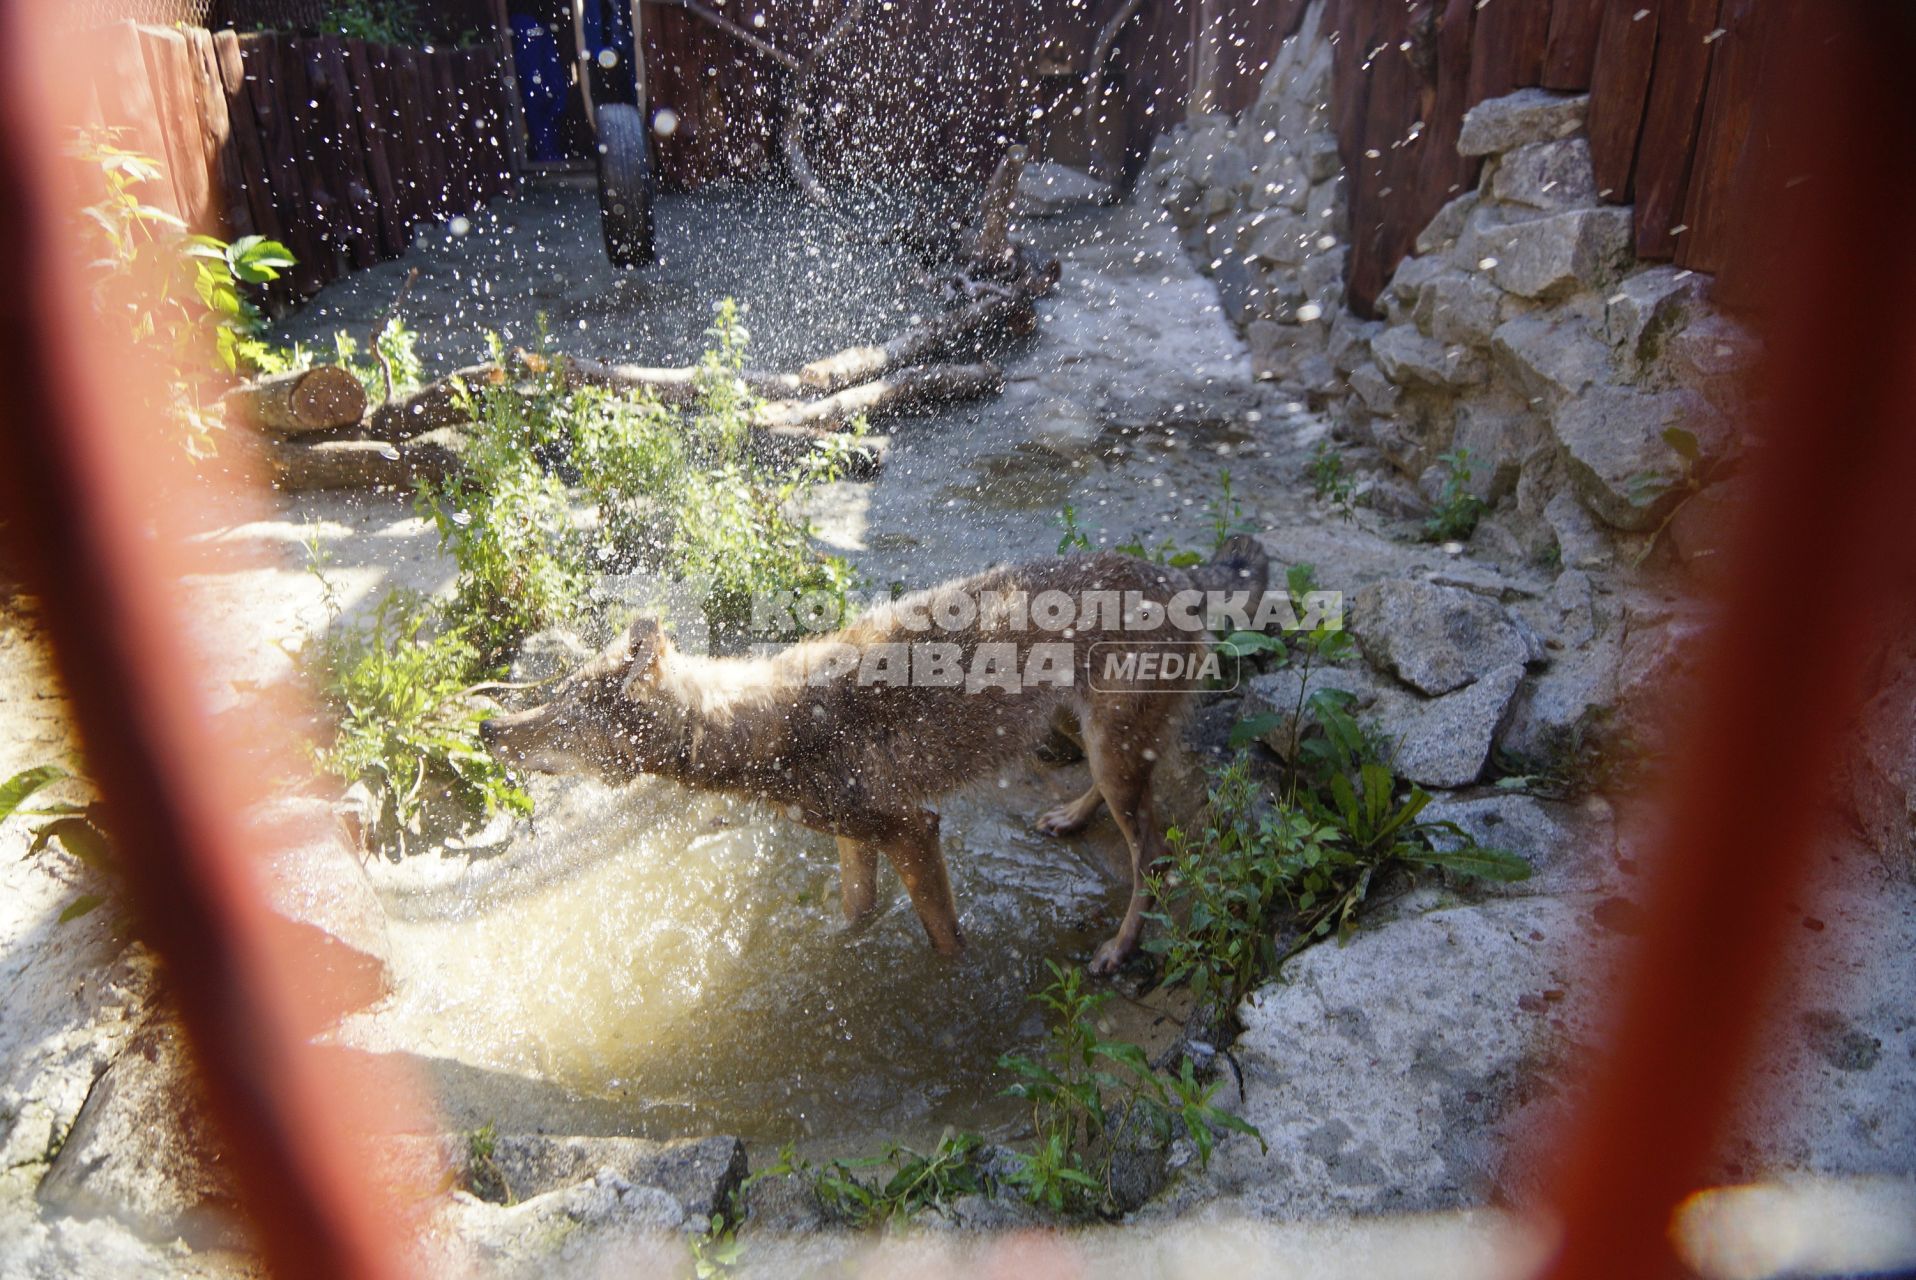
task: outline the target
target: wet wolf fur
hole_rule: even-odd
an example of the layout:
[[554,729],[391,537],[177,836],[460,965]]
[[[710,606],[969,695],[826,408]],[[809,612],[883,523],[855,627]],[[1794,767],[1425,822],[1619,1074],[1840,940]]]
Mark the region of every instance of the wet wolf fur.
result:
[[[554,772],[588,771],[618,783],[645,773],[664,775],[690,787],[764,798],[802,824],[838,837],[843,914],[856,927],[873,912],[880,855],[897,871],[934,948],[949,955],[962,949],[962,937],[939,838],[939,817],[927,803],[985,778],[1040,743],[1065,714],[1075,718],[1093,782],[1084,795],[1037,818],[1037,829],[1058,836],[1082,829],[1102,804],[1108,806],[1130,850],[1132,887],[1124,922],[1093,958],[1092,971],[1109,974],[1135,949],[1149,902],[1143,876],[1164,850],[1151,795],[1151,774],[1188,699],[1146,680],[1093,690],[1089,678],[1093,645],[1108,640],[1166,652],[1204,637],[1163,620],[1152,630],[1121,629],[1106,617],[1065,631],[1010,630],[983,615],[963,630],[910,630],[901,619],[902,608],[934,608],[938,596],[959,591],[976,603],[990,593],[1063,591],[1077,602],[1085,591],[1137,592],[1161,605],[1181,590],[1249,592],[1253,610],[1266,584],[1269,560],[1253,537],[1228,539],[1212,562],[1182,570],[1112,553],[1077,555],[994,569],[873,609],[842,630],[759,658],[712,658],[678,653],[654,621],[645,618],[562,684],[547,704],[485,722],[486,743],[508,764]],[[913,642],[955,642],[965,671],[978,644],[1016,642],[1020,672],[1032,643],[1069,643],[1073,652],[1072,684],[999,689],[860,684],[856,670],[812,680],[828,663],[829,646]]]

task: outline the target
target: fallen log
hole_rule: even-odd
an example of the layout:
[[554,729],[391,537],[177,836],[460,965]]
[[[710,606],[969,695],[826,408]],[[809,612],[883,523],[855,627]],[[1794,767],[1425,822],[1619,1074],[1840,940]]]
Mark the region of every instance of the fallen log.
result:
[[[841,433],[832,430],[793,425],[756,427],[751,433],[748,446],[753,459],[769,467],[782,468],[794,466],[812,455],[820,442],[827,439],[846,439]],[[876,478],[889,460],[890,438],[879,436],[865,436],[851,440],[843,456],[842,478],[861,480]]]
[[265,376],[228,392],[222,401],[229,417],[284,436],[297,436],[348,427],[358,423],[365,413],[367,396],[356,375],[336,365],[317,365],[310,368]]
[[417,480],[438,480],[455,473],[461,465],[458,449],[446,440],[423,438],[401,443],[380,440],[264,441],[263,456],[276,489],[293,492],[332,489],[385,487],[408,488]]
[[1002,372],[993,365],[984,363],[971,365],[931,365],[904,369],[891,376],[866,382],[816,400],[772,402],[762,406],[755,425],[774,427],[800,426],[828,430],[845,428],[861,415],[870,418],[967,400],[1001,392],[1005,383]]
[[851,347],[803,366],[796,377],[806,391],[830,393],[878,378],[896,370],[919,364],[959,347],[976,354],[993,342],[1028,335],[1037,328],[1036,311],[1029,293],[1019,292],[985,298],[939,316],[880,345]]
[[[364,435],[393,442],[470,420],[459,385],[474,393],[488,386],[500,386],[522,373],[546,373],[551,367],[547,359],[556,360],[565,385],[569,388],[591,386],[615,390],[652,392],[665,406],[684,407],[697,401],[700,370],[694,367],[660,368],[624,364],[571,356],[545,357],[519,351],[514,357],[515,371],[491,362],[463,367],[392,402],[376,407],[365,423]],[[803,389],[797,376],[747,370],[739,376],[750,392],[762,398],[783,399],[795,396]]]

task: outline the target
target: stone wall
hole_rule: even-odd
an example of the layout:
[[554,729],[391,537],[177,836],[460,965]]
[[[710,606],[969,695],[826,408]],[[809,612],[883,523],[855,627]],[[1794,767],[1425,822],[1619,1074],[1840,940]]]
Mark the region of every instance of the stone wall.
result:
[[1737,446],[1729,400],[1738,374],[1755,355],[1755,340],[1710,304],[1711,277],[1633,258],[1631,208],[1601,201],[1583,128],[1587,99],[1532,88],[1481,103],[1466,115],[1457,148],[1484,161],[1477,188],[1461,193],[1431,220],[1379,299],[1379,320],[1347,311],[1342,284],[1349,236],[1343,174],[1329,117],[1331,54],[1319,4],[1279,51],[1255,105],[1240,119],[1197,117],[1161,141],[1146,183],[1184,232],[1185,243],[1216,282],[1225,312],[1246,336],[1257,375],[1331,408],[1341,438],[1368,446],[1417,489],[1380,482],[1411,508],[1435,500],[1458,449],[1466,452],[1470,488],[1495,509],[1483,536],[1502,545],[1483,550],[1589,567],[1638,555],[1661,529],[1679,558],[1693,562],[1712,554]]
[[1255,375],[1322,395],[1337,394],[1343,382],[1330,357],[1331,321],[1344,312],[1344,278],[1348,253],[1345,179],[1329,114],[1333,47],[1322,25],[1324,4],[1319,0],[1275,55],[1254,105],[1235,123],[1228,116],[1196,115],[1158,141],[1144,184],[1148,197],[1160,200],[1181,229],[1186,247],[1217,284],[1226,315],[1248,337]]

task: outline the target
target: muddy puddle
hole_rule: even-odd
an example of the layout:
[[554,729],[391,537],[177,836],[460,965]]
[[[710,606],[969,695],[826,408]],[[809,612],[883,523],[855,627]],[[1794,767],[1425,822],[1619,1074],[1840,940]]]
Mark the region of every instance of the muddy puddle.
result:
[[[1125,891],[1104,859],[1121,857],[1122,842],[1107,818],[1073,841],[1055,841],[1028,830],[1028,818],[1083,786],[1082,765],[994,779],[944,805],[943,837],[969,949],[957,962],[936,958],[889,867],[884,870],[878,921],[854,937],[841,924],[835,844],[747,803],[690,793],[653,779],[617,791],[571,782],[509,853],[433,884],[386,889],[396,995],[375,1016],[387,1047],[558,1084],[640,1137],[729,1132],[761,1145],[797,1139],[814,1151],[868,1150],[879,1137],[930,1140],[947,1124],[1015,1137],[1025,1113],[1000,1093],[1011,1077],[996,1066],[1001,1054],[1036,1050],[1044,1026],[1029,996],[1049,979],[1044,960],[1081,965],[1121,912]],[[1151,1046],[1175,1035],[1175,1020],[1122,995],[1105,1006],[1109,1031]]]

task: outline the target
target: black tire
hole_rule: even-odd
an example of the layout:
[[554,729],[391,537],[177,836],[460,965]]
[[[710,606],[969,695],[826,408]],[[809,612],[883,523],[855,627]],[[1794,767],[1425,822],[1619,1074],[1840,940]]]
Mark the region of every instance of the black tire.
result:
[[643,114],[634,106],[613,102],[597,108],[598,184],[604,242],[609,259],[615,266],[628,268],[648,265],[654,261],[653,203],[654,185]]

